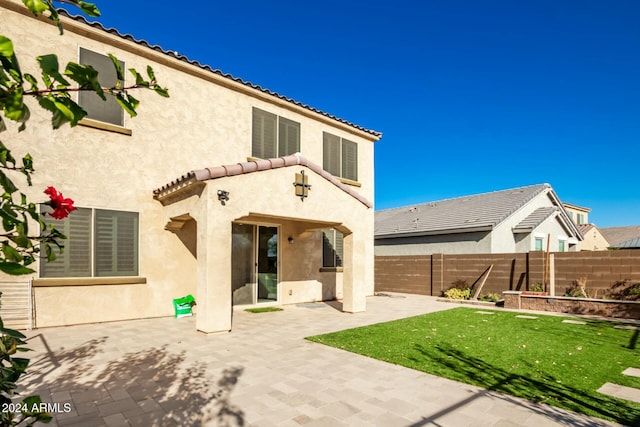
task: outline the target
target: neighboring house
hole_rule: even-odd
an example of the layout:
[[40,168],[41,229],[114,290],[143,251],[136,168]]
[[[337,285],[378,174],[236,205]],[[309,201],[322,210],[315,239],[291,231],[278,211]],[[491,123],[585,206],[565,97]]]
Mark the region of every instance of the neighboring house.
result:
[[607,250],[610,245],[608,241],[602,233],[595,224],[581,224],[577,226],[584,238],[578,245],[578,251],[594,251]]
[[588,215],[591,209],[584,207],[579,206],[566,203],[562,203],[569,216],[577,225],[589,224]]
[[477,253],[507,253],[549,250],[554,252],[576,251],[578,242],[584,238],[569,216],[549,183],[518,188],[437,201],[415,205],[377,211],[375,215],[375,255],[414,255],[440,253],[454,254]]
[[32,188],[22,184],[31,201],[45,201],[44,188],[53,184],[80,208],[63,221],[47,219],[68,236],[63,254],[53,263],[42,262],[33,278],[36,325],[40,327],[173,315],[172,300],[192,293],[197,301],[196,329],[206,332],[230,331],[233,305],[284,304],[342,298],[344,312],[364,312],[367,295],[373,294],[374,144],[382,134],[359,126],[132,37],[76,17],[63,16],[64,36],[47,20],[33,17],[19,1],[0,0],[1,33],[14,40],[23,71],[38,74],[35,57],[44,53],[57,52],[61,64],[72,61],[90,64],[100,71],[104,84],[110,84],[108,52],[118,56],[126,69],[133,67],[143,72],[150,64],[162,85],[168,87],[171,97],[166,100],[147,90],[133,93],[141,102],[136,119],[126,117],[114,103],[99,102],[85,93],[78,100],[90,113],[80,126],[52,131],[49,116],[35,106],[26,130],[19,134],[11,122],[9,146],[17,157],[28,151],[34,156],[36,171]]
[[613,227],[602,228],[601,231],[603,235],[607,238],[611,248],[626,249],[640,249],[640,225],[633,226]]

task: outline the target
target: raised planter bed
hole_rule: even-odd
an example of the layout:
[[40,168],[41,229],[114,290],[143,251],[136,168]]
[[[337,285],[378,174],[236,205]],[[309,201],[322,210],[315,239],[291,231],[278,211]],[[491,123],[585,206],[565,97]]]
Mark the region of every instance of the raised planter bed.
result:
[[582,298],[566,297],[542,295],[533,295],[519,291],[504,291],[503,295],[505,302],[505,308],[522,309],[585,315],[627,319],[640,319],[640,302],[634,301],[628,301]]

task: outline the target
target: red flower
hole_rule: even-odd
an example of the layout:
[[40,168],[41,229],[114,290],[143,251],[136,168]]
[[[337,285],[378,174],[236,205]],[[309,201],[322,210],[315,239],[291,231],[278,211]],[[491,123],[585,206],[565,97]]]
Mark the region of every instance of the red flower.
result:
[[56,219],[60,220],[66,218],[69,214],[69,213],[77,209],[73,205],[74,201],[68,198],[64,198],[62,194],[57,192],[57,190],[52,186],[48,186],[44,192],[46,194],[50,197],[50,201],[44,203],[52,207],[53,211],[49,215]]

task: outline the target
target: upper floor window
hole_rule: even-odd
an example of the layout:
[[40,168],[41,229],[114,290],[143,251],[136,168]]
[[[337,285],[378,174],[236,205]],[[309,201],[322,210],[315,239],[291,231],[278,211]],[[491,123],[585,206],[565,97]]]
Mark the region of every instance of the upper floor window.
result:
[[[119,126],[124,126],[124,112],[123,110],[112,95],[106,94],[106,101],[101,98],[93,91],[80,91],[78,97],[78,104],[88,113],[86,118],[108,123]],[[79,58],[80,65],[89,65],[95,69],[98,73],[98,78],[99,82],[102,87],[114,87],[118,81],[116,70],[110,57],[80,47]],[[120,60],[120,64],[124,70],[124,63]]]
[[260,158],[273,158],[293,154],[300,151],[300,123],[276,115],[253,107],[252,132],[252,156]]
[[577,213],[577,224],[580,225],[585,223],[584,214]]
[[[46,225],[52,224],[68,238],[62,241],[64,248],[61,253],[56,253],[56,260],[49,262],[43,257],[40,268],[40,277],[44,278],[63,277],[97,277],[120,276],[138,276],[138,245],[139,213],[131,212],[84,208],[79,208],[63,220],[57,220],[46,214],[43,218]],[[47,212],[48,207],[44,207],[42,212]]]
[[323,131],[323,168],[333,175],[354,181],[357,181],[357,145],[356,143]]

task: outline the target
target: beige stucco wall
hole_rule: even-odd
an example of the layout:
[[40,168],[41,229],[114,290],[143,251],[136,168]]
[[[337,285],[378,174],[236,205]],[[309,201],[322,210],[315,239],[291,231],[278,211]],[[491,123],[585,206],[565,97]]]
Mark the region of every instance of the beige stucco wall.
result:
[[585,251],[596,251],[607,250],[610,244],[602,234],[598,228],[594,227],[584,233],[584,240],[578,243],[578,250]]
[[[1,138],[19,157],[28,151],[34,157],[36,170],[32,187],[20,186],[34,202],[47,200],[42,192],[47,185],[54,185],[80,207],[104,208],[140,212],[139,274],[147,283],[107,285],[35,287],[35,303],[37,327],[172,315],[172,299],[191,293],[198,298],[199,260],[180,235],[163,230],[172,210],[152,198],[152,191],[191,170],[245,161],[251,154],[251,131],[252,107],[257,107],[301,123],[301,152],[310,160],[322,166],[322,132],[326,131],[358,143],[359,192],[373,201],[373,136],[352,127],[175,59],[82,24],[65,20],[65,35],[59,37],[57,27],[4,8],[17,2],[0,0],[0,18],[2,33],[14,41],[23,71],[39,75],[34,56],[49,52],[57,52],[61,64],[77,60],[79,48],[83,47],[103,54],[113,53],[129,67],[143,71],[151,64],[162,85],[168,87],[172,97],[164,99],[149,91],[137,91],[134,96],[141,100],[138,118],[125,118],[125,127],[131,131],[131,136],[83,126],[51,130],[49,116],[34,103],[28,129],[19,134],[12,122]],[[366,237],[362,249],[363,266],[362,279],[368,294],[373,293],[373,209],[361,209],[346,211],[344,207],[359,203],[335,186],[322,190],[323,184],[315,183],[310,198],[303,203],[291,196],[293,172],[288,171],[285,194],[274,194],[262,175],[270,172],[237,177],[224,183],[232,198],[225,212],[234,212],[220,219],[207,217],[209,230],[224,225],[230,234],[230,221],[245,212],[271,213],[292,218],[308,218],[345,223]],[[342,277],[317,271],[312,266],[322,255],[321,239],[311,234],[289,249],[281,242],[283,258],[296,253],[297,248],[304,247],[310,258],[303,263],[283,266],[283,303],[319,299],[330,293],[322,288],[324,282],[341,282]],[[197,220],[198,238],[198,256],[209,236],[202,235],[203,219]],[[208,212],[194,196],[195,216]],[[295,232],[292,224],[284,222],[281,233]],[[316,194],[323,197],[321,206],[310,202]],[[220,247],[230,250],[223,234]],[[293,205],[283,204],[284,198],[294,198]],[[214,196],[211,209],[219,209]],[[266,197],[260,203],[257,194]]]

